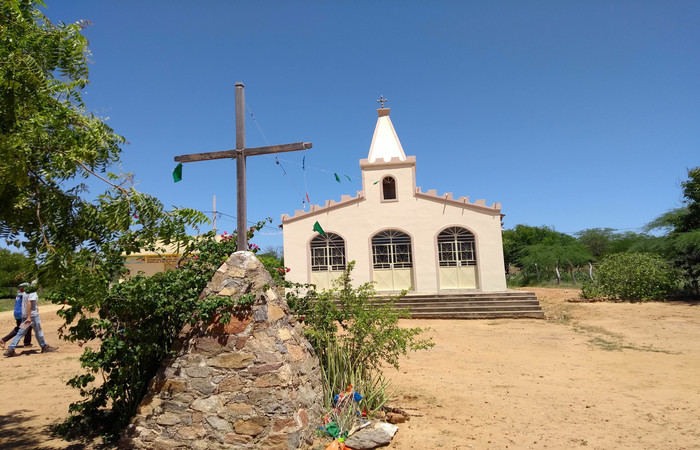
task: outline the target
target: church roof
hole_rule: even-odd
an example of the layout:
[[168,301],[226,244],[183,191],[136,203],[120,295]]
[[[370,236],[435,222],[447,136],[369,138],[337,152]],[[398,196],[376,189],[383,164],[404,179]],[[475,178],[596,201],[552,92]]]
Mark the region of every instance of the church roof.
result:
[[377,121],[368,156],[369,163],[373,163],[377,161],[387,162],[396,157],[401,161],[406,161],[406,156],[389,116],[390,108],[381,108],[377,110],[379,116]]

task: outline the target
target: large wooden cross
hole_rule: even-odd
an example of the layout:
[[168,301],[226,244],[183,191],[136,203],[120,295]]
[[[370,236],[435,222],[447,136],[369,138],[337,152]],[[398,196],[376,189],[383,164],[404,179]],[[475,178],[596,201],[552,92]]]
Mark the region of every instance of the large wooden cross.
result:
[[247,251],[247,235],[246,198],[246,156],[252,156],[302,150],[312,148],[312,144],[308,142],[302,142],[262,147],[245,148],[245,110],[244,87],[243,83],[237,81],[235,88],[236,149],[231,150],[175,156],[174,160],[181,163],[232,158],[236,159],[237,173],[237,247],[239,251]]

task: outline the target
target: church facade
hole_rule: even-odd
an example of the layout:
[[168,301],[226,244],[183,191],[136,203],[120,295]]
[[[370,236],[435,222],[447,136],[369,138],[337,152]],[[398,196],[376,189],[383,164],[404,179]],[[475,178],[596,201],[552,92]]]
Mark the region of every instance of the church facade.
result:
[[333,280],[340,275],[350,261],[356,261],[352,276],[355,284],[373,281],[378,292],[393,292],[405,289],[411,294],[445,294],[463,292],[497,292],[506,291],[502,241],[501,206],[497,203],[487,206],[483,200],[469,201],[468,197],[454,198],[451,193],[438,195],[436,190],[422,191],[416,184],[416,158],[405,154],[390,118],[388,108],[381,108],[367,159],[360,160],[362,175],[362,189],[355,196],[343,195],[340,201],[328,200],[323,206],[311,205],[308,211],[297,210],[293,216],[282,215],[285,264],[292,270],[286,275],[289,281],[316,284],[318,288],[330,287]]

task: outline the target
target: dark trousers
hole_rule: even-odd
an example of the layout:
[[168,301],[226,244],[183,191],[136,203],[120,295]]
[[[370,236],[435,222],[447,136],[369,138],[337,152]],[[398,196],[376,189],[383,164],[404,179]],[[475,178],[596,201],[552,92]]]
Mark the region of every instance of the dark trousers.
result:
[[[22,319],[16,319],[16,327],[6,336],[2,338],[2,341],[7,342],[14,338],[18,332],[20,326],[23,321]],[[24,346],[31,345],[31,334],[32,330],[31,325],[24,337]]]

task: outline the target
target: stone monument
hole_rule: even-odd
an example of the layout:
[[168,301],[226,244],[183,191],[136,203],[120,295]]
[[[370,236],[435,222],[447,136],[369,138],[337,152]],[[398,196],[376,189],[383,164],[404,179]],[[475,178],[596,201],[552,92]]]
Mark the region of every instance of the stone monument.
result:
[[205,449],[236,448],[295,449],[306,445],[321,417],[323,405],[319,362],[285,300],[278,293],[272,279],[260,261],[251,252],[235,252],[218,270],[199,298],[213,295],[237,299],[249,294],[256,298],[252,305],[235,309],[228,323],[222,323],[220,317],[183,330],[176,344],[177,356],[165,361],[154,379],[134,418],[119,443],[122,448],[180,448]]

